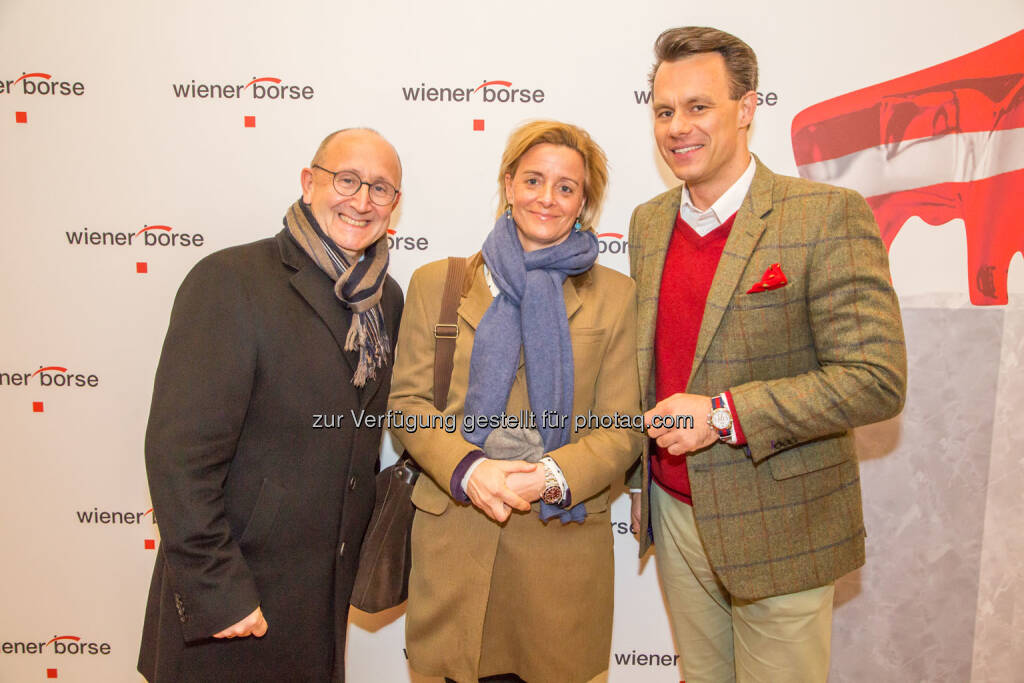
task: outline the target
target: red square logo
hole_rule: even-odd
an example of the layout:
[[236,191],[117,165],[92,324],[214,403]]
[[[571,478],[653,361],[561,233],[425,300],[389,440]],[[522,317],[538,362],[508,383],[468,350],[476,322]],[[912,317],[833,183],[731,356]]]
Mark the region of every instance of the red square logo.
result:
[[16,123],[27,123],[27,112],[19,111],[15,113],[15,117]]
[[139,274],[144,274],[148,273],[148,266],[147,262],[136,262],[136,272]]
[[485,129],[484,126],[485,123],[483,119],[473,119],[473,131],[482,131]]
[[33,412],[38,413],[44,412],[44,406],[43,402],[39,401],[32,402],[32,408]]
[[248,128],[252,128],[256,126],[255,120],[255,116],[244,116],[244,127]]
[[144,539],[144,549],[151,550],[155,549],[155,539]]
[[49,679],[54,679],[58,678],[57,668],[46,668],[46,677]]

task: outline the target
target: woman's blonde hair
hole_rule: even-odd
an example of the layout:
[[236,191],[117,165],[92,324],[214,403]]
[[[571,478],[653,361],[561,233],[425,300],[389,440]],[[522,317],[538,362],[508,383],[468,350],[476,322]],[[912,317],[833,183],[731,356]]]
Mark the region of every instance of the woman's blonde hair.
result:
[[539,120],[526,123],[513,131],[510,135],[504,151],[498,177],[499,193],[498,217],[505,211],[509,201],[505,191],[505,175],[514,176],[521,158],[534,146],[545,143],[564,146],[577,151],[582,157],[584,164],[584,204],[580,219],[584,229],[592,230],[598,216],[608,180],[607,159],[603,150],[586,131],[572,124],[550,120]]

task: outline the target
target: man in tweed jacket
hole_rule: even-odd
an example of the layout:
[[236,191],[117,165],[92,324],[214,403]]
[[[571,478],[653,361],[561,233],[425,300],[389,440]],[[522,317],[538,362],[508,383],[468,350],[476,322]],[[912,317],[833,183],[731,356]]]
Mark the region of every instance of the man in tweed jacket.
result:
[[825,681],[828,675],[833,581],[864,563],[864,531],[858,469],[851,428],[897,415],[905,397],[906,359],[900,314],[879,230],[865,201],[852,191],[774,174],[748,152],[747,137],[756,106],[757,66],[753,51],[739,39],[715,29],[688,27],[666,31],[658,38],[652,82],[655,138],[664,160],[683,184],[637,207],[630,222],[630,270],[637,282],[639,371],[648,423],[656,415],[693,416],[693,425],[650,426],[650,445],[633,477],[633,522],[640,535],[641,554],[655,541],[657,562],[687,683],[730,681]]

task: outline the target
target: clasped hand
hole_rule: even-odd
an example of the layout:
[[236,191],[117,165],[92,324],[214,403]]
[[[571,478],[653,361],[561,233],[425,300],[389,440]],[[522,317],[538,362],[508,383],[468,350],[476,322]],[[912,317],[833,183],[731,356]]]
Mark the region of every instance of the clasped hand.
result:
[[[650,410],[644,414],[645,425],[648,425],[647,434],[661,447],[665,448],[671,455],[680,455],[692,453],[715,442],[718,436],[713,428],[706,422],[711,410],[711,397],[681,393],[676,393],[660,401]],[[655,427],[651,424],[654,416],[693,416],[693,428],[684,427],[677,418],[675,425],[670,427],[663,426]]]
[[466,492],[472,503],[489,517],[500,523],[507,520],[513,508],[522,511],[529,511],[531,503],[539,499],[543,490],[544,480],[543,468],[534,463],[518,460],[507,461],[503,460],[483,459],[473,470],[466,487]]

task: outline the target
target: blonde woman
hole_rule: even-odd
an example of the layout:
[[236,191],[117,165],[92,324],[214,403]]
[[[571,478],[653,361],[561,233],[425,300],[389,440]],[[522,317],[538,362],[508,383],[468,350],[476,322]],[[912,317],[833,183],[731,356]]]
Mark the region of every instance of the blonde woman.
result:
[[[635,356],[634,282],[622,274],[595,264],[598,248],[592,229],[607,182],[605,154],[585,131],[570,124],[540,120],[520,127],[510,135],[498,177],[502,209],[480,252],[470,258],[460,301],[453,374],[444,415],[456,415],[458,428],[393,432],[424,470],[414,491],[413,559],[406,627],[410,664],[417,672],[466,683],[478,680],[587,681],[607,669],[611,638],[613,597],[613,541],[608,508],[609,487],[640,454],[639,433],[589,424],[577,430],[576,416],[630,416],[638,413],[639,393]],[[440,261],[419,268],[412,277],[398,339],[389,408],[404,415],[433,416],[434,326],[438,319],[447,263]],[[533,415],[518,427],[504,418]]]

